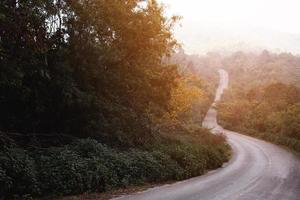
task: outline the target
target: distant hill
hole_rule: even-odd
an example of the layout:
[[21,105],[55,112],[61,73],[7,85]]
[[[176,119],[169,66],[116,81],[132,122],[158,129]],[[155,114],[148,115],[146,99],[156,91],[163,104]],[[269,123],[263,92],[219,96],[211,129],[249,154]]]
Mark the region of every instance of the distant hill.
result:
[[259,52],[265,49],[278,53],[287,52],[300,55],[300,35],[296,34],[284,33],[276,31],[260,29],[248,28],[242,29],[244,30],[238,29],[233,31],[228,29],[222,28],[203,27],[203,26],[196,27],[189,25],[184,25],[183,28],[179,29],[176,34],[178,39],[184,44],[183,47],[188,53],[199,54],[205,54],[212,51],[221,53],[226,54],[230,54],[237,51],[252,52]]
[[300,87],[300,57],[295,56],[289,53],[282,53],[278,54],[274,53],[264,50],[262,53],[258,54],[245,53],[241,52],[237,52],[228,57],[223,59],[223,67],[228,70],[230,75],[232,76],[231,80],[245,86],[257,86],[277,82],[281,82],[287,84],[292,84]]
[[300,87],[300,57],[289,53],[276,53],[264,50],[258,53],[254,53],[239,51],[230,54],[211,52],[204,55],[188,55],[182,49],[181,51],[173,55],[171,59],[171,62],[179,64],[181,70],[189,73],[198,74],[204,80],[209,83],[216,83],[218,78],[217,71],[218,68],[225,68],[229,73],[231,77],[231,82],[238,83],[242,87],[259,86],[276,82],[280,82],[288,84],[292,84]]

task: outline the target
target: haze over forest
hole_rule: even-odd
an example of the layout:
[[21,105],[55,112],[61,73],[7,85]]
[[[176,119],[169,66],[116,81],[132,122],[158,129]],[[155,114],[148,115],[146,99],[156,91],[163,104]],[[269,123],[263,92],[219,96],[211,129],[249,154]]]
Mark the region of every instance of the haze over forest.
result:
[[239,51],[255,52],[265,49],[278,53],[283,52],[289,52],[297,55],[300,54],[300,29],[298,25],[298,19],[300,19],[300,15],[297,9],[300,6],[298,1],[294,0],[290,0],[286,1],[278,0],[273,1],[269,0],[263,1],[256,0],[252,1],[240,1],[236,0],[222,1],[212,0],[214,1],[194,0],[181,1],[177,0],[160,0],[165,3],[167,8],[168,14],[175,14],[183,17],[181,21],[181,26],[177,26],[175,30],[175,34],[177,38],[182,44],[186,52],[194,54],[204,54],[208,52],[215,51],[223,53],[229,53]]
[[[231,53],[236,51],[257,52],[267,49],[273,52],[280,53],[284,52],[288,52],[292,53],[296,55],[300,54],[300,35],[296,34],[278,32],[269,30],[260,30],[250,29],[240,30],[234,33],[227,29],[219,29],[210,27],[206,27],[196,29],[191,25],[186,24],[184,29],[183,29],[177,33],[179,39],[184,42],[183,48],[189,53],[196,54],[204,54],[208,52]],[[194,33],[191,35],[190,33]]]
[[[120,196],[119,200],[210,200],[245,199],[268,200],[300,200],[300,159],[292,153],[300,153],[300,0],[101,0],[0,0],[0,199],[57,199],[62,200],[91,199],[108,199]],[[165,183],[169,185],[133,194],[138,191]]]

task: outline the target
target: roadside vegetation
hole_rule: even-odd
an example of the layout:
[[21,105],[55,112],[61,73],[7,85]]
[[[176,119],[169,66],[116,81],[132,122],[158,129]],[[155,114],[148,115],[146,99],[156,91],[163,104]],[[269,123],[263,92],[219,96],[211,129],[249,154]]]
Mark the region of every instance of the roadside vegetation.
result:
[[7,198],[24,198],[45,196],[50,197],[79,194],[86,192],[103,192],[122,187],[127,187],[131,185],[141,185],[147,183],[156,183],[173,180],[181,180],[202,174],[207,170],[219,167],[228,159],[228,147],[224,145],[224,139],[212,136],[209,136],[209,132],[204,132],[199,129],[199,133],[193,135],[196,139],[201,141],[201,143],[193,142],[181,142],[180,140],[163,144],[156,144],[152,147],[144,147],[130,148],[126,150],[122,150],[110,147],[93,139],[79,139],[67,145],[56,147],[50,147],[41,149],[33,147],[29,149],[5,142],[5,145],[1,144],[1,150],[0,157],[1,165],[0,172],[1,196]]
[[225,93],[221,101],[218,105],[218,117],[219,123],[228,129],[237,131],[281,145],[286,146],[295,151],[300,153],[300,95],[299,80],[300,61],[299,57],[294,56],[290,54],[274,54],[264,51],[260,55],[254,56],[241,53],[236,54],[225,60],[225,66],[229,72],[230,80],[230,87]]
[[20,1],[11,1],[5,0],[0,2],[0,179],[0,199],[24,199],[34,197],[52,197],[79,194],[86,192],[103,192],[117,188],[174,180],[179,180],[203,174],[207,170],[219,167],[229,158],[229,148],[223,137],[214,135],[199,126],[213,99],[213,86],[207,81],[199,79],[191,69],[183,67],[182,63],[172,62],[167,59],[179,46],[173,36],[172,29],[178,17],[166,18],[162,6],[155,1],[130,0],[122,1],[117,0],[67,1],[62,0]]

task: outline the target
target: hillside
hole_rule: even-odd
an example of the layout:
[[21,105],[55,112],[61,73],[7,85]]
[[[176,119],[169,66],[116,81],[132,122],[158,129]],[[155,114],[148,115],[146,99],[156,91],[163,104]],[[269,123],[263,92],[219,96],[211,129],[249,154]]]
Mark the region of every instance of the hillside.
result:
[[184,179],[200,175],[211,169],[219,167],[229,159],[229,149],[224,137],[212,135],[208,130],[201,128],[201,122],[212,100],[210,87],[203,86],[201,78],[181,71],[180,63],[170,63],[162,61],[176,51],[178,44],[172,33],[173,27],[179,17],[167,18],[164,14],[164,7],[153,0],[144,2],[139,0],[121,1],[117,0],[69,1],[30,1],[0,1],[0,8],[0,140],[0,199],[27,199],[82,194],[86,192],[103,192],[138,185]]
[[240,52],[236,53],[231,56],[224,59],[223,64],[224,68],[227,69],[231,78],[230,87],[225,93],[223,100],[218,104],[219,118],[219,122],[228,129],[235,130],[270,141],[274,143],[286,146],[300,153],[300,77],[300,58],[291,54],[277,54],[266,51],[258,55]]
[[278,54],[270,52],[266,50],[258,54],[254,54],[239,52],[227,57],[223,61],[223,67],[229,71],[232,78],[232,84],[238,83],[242,86],[248,87],[253,87],[262,85],[270,83],[280,82],[293,85],[300,86],[300,57],[287,53],[282,53]]

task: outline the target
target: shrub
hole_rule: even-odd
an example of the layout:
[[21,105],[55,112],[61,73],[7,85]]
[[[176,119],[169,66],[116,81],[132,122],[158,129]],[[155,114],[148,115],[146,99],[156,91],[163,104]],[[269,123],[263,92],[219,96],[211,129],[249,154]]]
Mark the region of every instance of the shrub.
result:
[[25,150],[18,148],[8,148],[0,153],[0,175],[1,191],[1,195],[7,198],[13,195],[20,195],[31,194],[35,195],[39,194],[39,190],[37,178],[37,173],[35,164],[33,159],[29,156]]
[[210,148],[202,144],[170,144],[166,146],[159,145],[148,150],[136,149],[130,149],[122,152],[90,139],[81,139],[71,144],[61,147],[54,147],[41,150],[36,149],[29,152],[17,147],[10,147],[0,153],[0,176],[1,196],[7,198],[15,196],[23,197],[28,194],[34,196],[64,195],[77,194],[85,192],[102,192],[120,187],[126,187],[130,185],[143,184],[147,182],[154,182],[170,180],[179,180],[186,178],[203,174],[206,169],[211,169],[220,166],[226,158],[226,152],[223,142]]
[[157,151],[152,152],[153,157],[157,160],[161,169],[160,170],[161,176],[161,180],[180,180],[184,178],[184,169],[174,160],[167,154],[166,153],[159,150],[155,150]]

